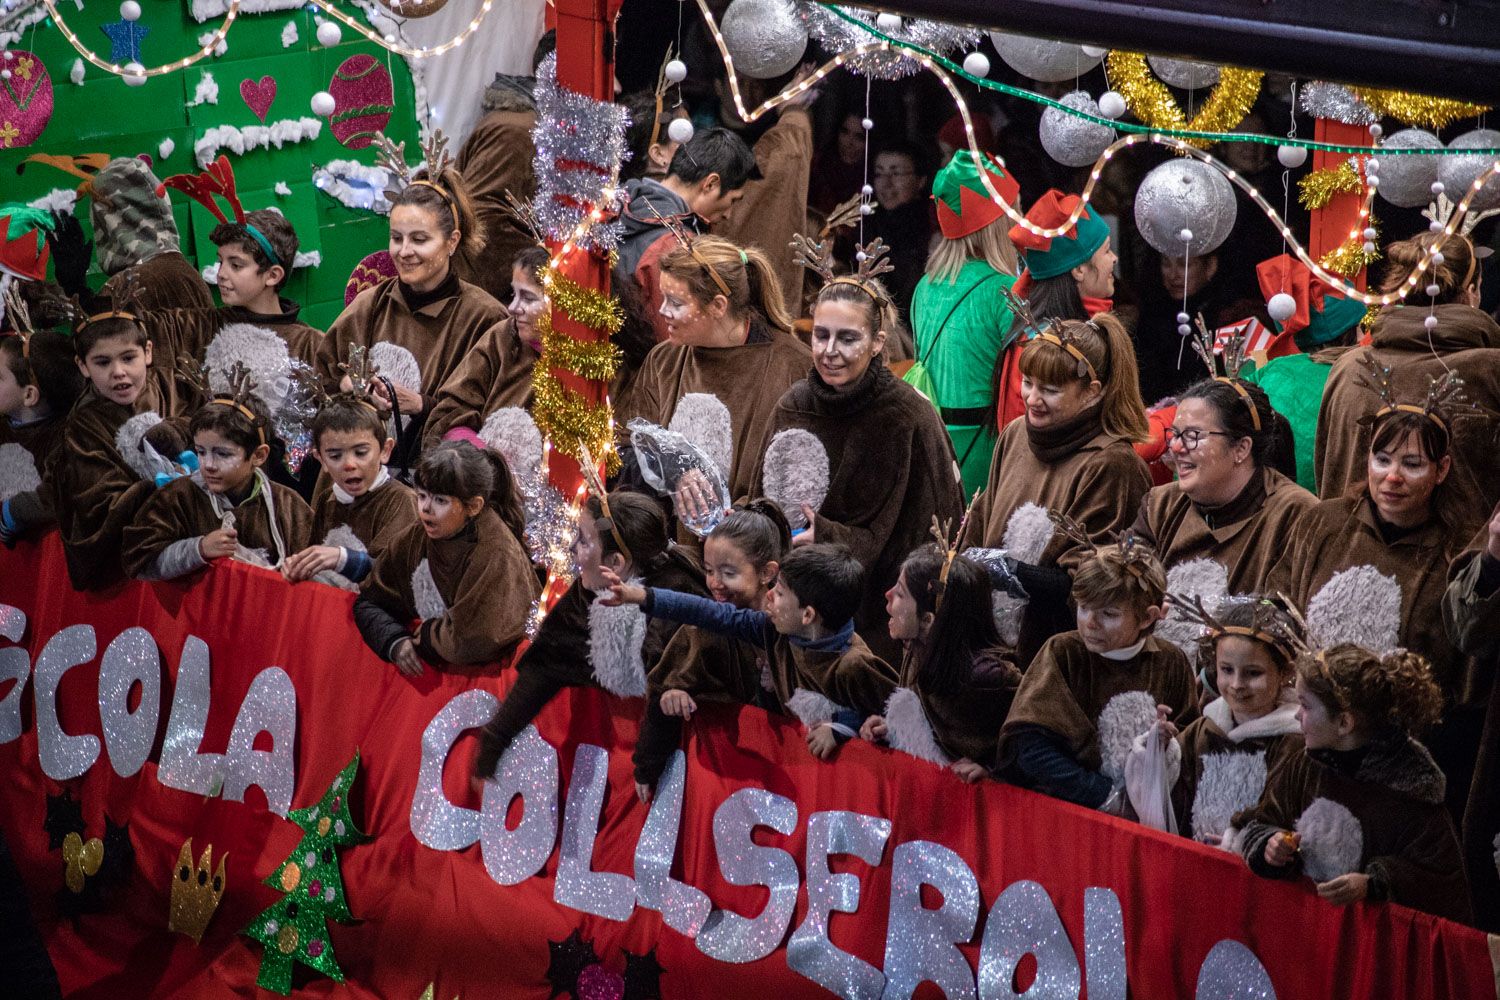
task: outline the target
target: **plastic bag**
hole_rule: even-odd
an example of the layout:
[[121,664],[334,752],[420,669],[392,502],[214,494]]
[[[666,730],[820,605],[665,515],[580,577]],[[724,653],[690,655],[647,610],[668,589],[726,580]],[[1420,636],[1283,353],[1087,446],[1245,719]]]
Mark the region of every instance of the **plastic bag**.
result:
[[[723,519],[731,504],[724,474],[700,447],[681,434],[636,417],[628,423],[632,443],[643,479],[656,490],[672,497],[680,521],[699,537],[706,537]],[[679,492],[684,483],[691,479],[706,496],[707,501],[702,511],[691,511],[680,501]]]
[[1163,739],[1159,722],[1137,738],[1125,765],[1125,789],[1140,824],[1173,834],[1179,833],[1170,794],[1180,767],[1180,748],[1175,740]]

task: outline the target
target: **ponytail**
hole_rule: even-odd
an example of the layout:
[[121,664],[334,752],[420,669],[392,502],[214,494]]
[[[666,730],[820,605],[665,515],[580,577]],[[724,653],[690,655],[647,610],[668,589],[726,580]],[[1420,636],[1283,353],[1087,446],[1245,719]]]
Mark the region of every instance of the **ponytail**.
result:
[[1111,312],[1101,312],[1092,319],[1092,325],[1102,329],[1107,349],[1109,374],[1105,383],[1102,405],[1102,424],[1106,432],[1133,442],[1147,441],[1150,435],[1145,404],[1139,390],[1139,370],[1132,339],[1121,321]]
[[759,249],[741,247],[722,237],[702,236],[693,238],[690,245],[680,245],[666,254],[661,261],[661,270],[686,284],[693,299],[700,305],[706,305],[719,295],[726,296],[731,316],[743,316],[757,311],[769,325],[784,331],[791,331],[793,321],[785,306],[778,278],[769,258]]
[[1149,439],[1149,427],[1139,387],[1139,374],[1133,343],[1123,324],[1112,313],[1104,312],[1087,321],[1064,320],[1049,329],[1067,345],[1078,350],[1093,370],[1080,372],[1081,364],[1069,350],[1041,337],[1033,338],[1024,348],[1020,363],[1022,374],[1051,385],[1062,385],[1071,380],[1089,381],[1096,377],[1101,384],[1101,423],[1105,432],[1131,442],[1140,442]]
[[417,487],[427,492],[456,497],[461,501],[480,496],[524,546],[525,519],[513,476],[503,457],[496,452],[457,441],[449,441],[428,450],[418,462],[414,478]]
[[786,308],[778,277],[768,256],[758,248],[744,248],[749,279],[750,300],[753,307],[758,309],[770,326],[783,331],[791,331],[794,321]]

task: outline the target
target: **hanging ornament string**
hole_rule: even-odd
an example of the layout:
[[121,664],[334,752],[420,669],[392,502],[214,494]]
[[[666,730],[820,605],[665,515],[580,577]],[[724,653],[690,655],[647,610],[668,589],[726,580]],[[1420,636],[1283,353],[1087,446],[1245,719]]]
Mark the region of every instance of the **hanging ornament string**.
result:
[[[988,195],[1015,224],[1038,236],[1051,239],[1070,231],[1088,207],[1106,165],[1120,149],[1149,142],[1182,152],[1214,168],[1243,191],[1272,222],[1298,258],[1317,276],[1342,294],[1370,306],[1386,306],[1403,300],[1421,280],[1432,264],[1432,252],[1424,256],[1407,279],[1393,292],[1371,296],[1313,259],[1293,235],[1281,215],[1252,184],[1214,156],[1190,144],[1189,139],[1206,137],[1230,141],[1247,138],[1241,135],[1169,134],[1143,127],[1120,124],[1065,108],[1070,113],[1131,132],[1107,146],[1095,163],[1079,197],[1078,205],[1060,225],[1049,228],[1035,225],[999,194],[985,170],[977,177]],[[950,61],[885,37],[837,54],[807,77],[752,110],[744,104],[732,58],[706,0],[696,1],[724,60],[732,97],[741,118],[749,123],[810,88],[855,56],[898,44],[914,52],[919,63],[936,77],[954,101],[964,128],[967,146],[977,160],[983,155],[977,142],[969,109],[948,68],[954,66]],[[1499,159],[1476,177],[1443,230],[1452,235],[1469,206],[1490,178],[1500,177]],[[1255,136],[1255,142],[1366,155],[1374,151],[1369,147],[1345,147],[1281,137]],[[1029,92],[997,85],[1001,88],[1055,107],[1065,106]],[[1462,151],[1468,154],[1500,156],[1500,149]],[[1404,155],[1402,150],[1382,150],[1382,155]],[[1441,155],[1443,151],[1422,149],[1425,155]],[[1368,194],[1361,222],[1368,218]],[[995,157],[1004,170],[1004,158]],[[990,81],[974,80],[984,86]]]
[[231,0],[226,10],[222,24],[208,37],[208,41],[196,52],[175,61],[155,67],[146,67],[138,63],[123,65],[101,57],[91,49],[76,35],[60,13],[55,0],[42,0],[52,19],[70,45],[86,60],[98,68],[117,76],[138,80],[180,71],[210,56],[216,47],[223,43],[239,12],[241,0]]
[[865,241],[865,219],[875,211],[872,201],[874,192],[870,180],[870,141],[873,122],[871,115],[871,98],[872,78],[867,76],[864,115],[861,121],[863,136],[863,176],[859,209],[858,240],[862,246]]

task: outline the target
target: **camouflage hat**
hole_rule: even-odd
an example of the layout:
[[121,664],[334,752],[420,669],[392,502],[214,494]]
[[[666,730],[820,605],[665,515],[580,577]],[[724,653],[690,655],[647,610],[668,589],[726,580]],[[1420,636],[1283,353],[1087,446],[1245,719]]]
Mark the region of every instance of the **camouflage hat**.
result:
[[92,184],[91,220],[94,230],[98,263],[104,273],[111,276],[163,253],[179,249],[179,236],[168,200],[155,194],[160,183],[146,163],[138,158],[116,158],[97,173]]

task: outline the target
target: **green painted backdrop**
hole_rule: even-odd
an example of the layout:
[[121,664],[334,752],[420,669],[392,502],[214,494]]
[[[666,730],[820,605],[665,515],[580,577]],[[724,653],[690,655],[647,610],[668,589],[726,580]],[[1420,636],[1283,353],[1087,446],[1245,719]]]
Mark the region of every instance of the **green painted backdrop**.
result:
[[[343,43],[330,49],[318,44],[313,11],[305,8],[239,16],[230,29],[226,53],[134,87],[88,64],[83,86],[73,84],[68,75],[78,54],[49,19],[29,28],[13,47],[40,55],[54,87],[54,113],[38,139],[26,148],[0,148],[0,202],[25,202],[76,184],[75,178],[35,163],[19,175],[16,168],[28,155],[104,152],[117,156],[151,155],[158,176],[197,170],[193,144],[215,125],[247,126],[261,124],[239,94],[241,80],[273,76],[278,91],[265,123],[313,116],[309,103],[314,92],[327,89],[336,68],[353,53],[370,52],[389,67],[394,84],[396,110],[386,132],[416,149],[413,85],[405,62],[345,29]],[[243,156],[228,150],[245,210],[275,206],[295,225],[303,252],[320,251],[321,266],[296,269],[285,294],[304,304],[304,321],[324,329],[342,310],[345,280],[361,257],[386,245],[386,217],[347,207],[312,187],[312,168],[338,158],[373,164],[373,149],[347,150],[334,139],[326,120],[317,140],[247,151]],[[198,37],[219,25],[216,19],[199,25],[188,13],[187,0],[142,0],[141,24],[151,30],[140,47],[145,65],[160,65],[198,50]],[[79,11],[72,0],[62,0],[58,8],[72,30],[106,60],[110,42],[98,26],[119,19],[117,0],[91,0]],[[171,193],[185,254],[203,267],[216,261],[216,248],[206,239],[216,220],[175,192]],[[219,86],[218,103],[189,107],[204,69],[211,73]],[[297,42],[284,48],[283,31],[289,22],[296,23]],[[158,152],[163,139],[171,139],[175,147],[164,161]],[[274,193],[278,181],[290,187],[290,196]],[[87,228],[87,211],[79,213]]]

